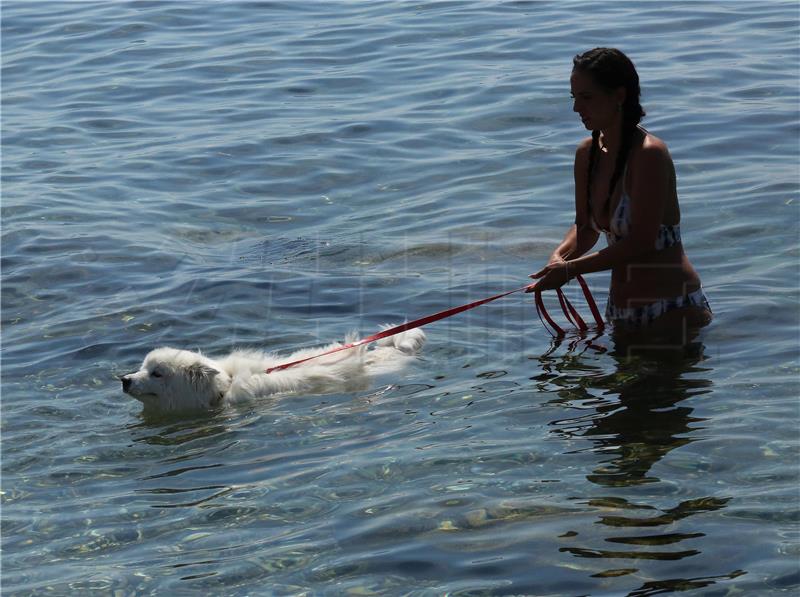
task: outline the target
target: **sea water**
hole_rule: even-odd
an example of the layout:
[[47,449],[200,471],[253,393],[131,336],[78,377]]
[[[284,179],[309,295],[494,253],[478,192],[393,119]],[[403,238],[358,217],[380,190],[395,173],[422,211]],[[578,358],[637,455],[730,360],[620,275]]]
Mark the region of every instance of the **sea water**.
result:
[[[678,591],[701,595],[773,595],[800,590],[798,404],[799,16],[797,2],[482,2],[297,2],[3,2],[2,17],[2,584],[4,594],[425,595],[650,595]],[[633,353],[608,334],[554,341],[537,321],[529,295],[516,295],[427,327],[428,342],[419,361],[402,374],[376,379],[369,391],[276,397],[206,415],[152,417],[122,392],[117,376],[136,369],[148,350],[166,344],[220,355],[239,346],[286,352],[360,334],[520,286],[546,259],[574,218],[572,171],[574,148],[585,133],[571,107],[568,79],[573,55],[599,45],[620,47],[632,57],[641,75],[647,128],[669,144],[677,169],[685,249],[703,279],[716,319],[686,350]],[[608,275],[587,276],[602,308]]]

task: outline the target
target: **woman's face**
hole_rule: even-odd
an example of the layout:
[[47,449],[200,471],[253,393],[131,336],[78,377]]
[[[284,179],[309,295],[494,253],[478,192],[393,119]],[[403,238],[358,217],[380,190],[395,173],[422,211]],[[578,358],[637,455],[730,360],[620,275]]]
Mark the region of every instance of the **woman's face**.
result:
[[611,93],[595,84],[591,76],[579,70],[573,70],[570,80],[573,103],[573,111],[579,114],[580,118],[587,130],[607,130],[617,124],[621,118],[620,106],[624,100],[625,89],[621,88]]

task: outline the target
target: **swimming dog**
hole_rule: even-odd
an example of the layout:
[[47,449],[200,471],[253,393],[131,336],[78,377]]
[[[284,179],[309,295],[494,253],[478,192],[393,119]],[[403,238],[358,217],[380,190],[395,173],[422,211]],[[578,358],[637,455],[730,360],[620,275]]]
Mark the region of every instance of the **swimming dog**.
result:
[[[284,369],[265,373],[269,368],[327,352],[343,345],[335,343],[319,348],[301,350],[285,357],[254,350],[237,350],[222,358],[210,358],[198,352],[165,347],[155,349],[146,356],[139,370],[120,377],[123,391],[144,404],[146,410],[174,411],[185,410],[207,410],[274,394],[293,393],[328,393],[340,391],[355,391],[368,387],[370,378],[378,374],[398,372],[419,353],[426,339],[422,329],[413,329],[378,341],[373,348],[368,349],[366,344],[344,350]],[[356,340],[351,336],[345,342]]]

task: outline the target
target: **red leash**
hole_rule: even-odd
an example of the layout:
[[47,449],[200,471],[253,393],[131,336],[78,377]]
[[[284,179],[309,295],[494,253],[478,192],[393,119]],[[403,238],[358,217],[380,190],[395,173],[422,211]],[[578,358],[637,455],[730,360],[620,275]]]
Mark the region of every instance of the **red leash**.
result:
[[[577,311],[563,292],[561,288],[556,289],[560,306],[567,320],[582,332],[588,331],[588,327]],[[535,291],[535,302],[537,313],[543,325],[551,335],[558,337],[565,335],[565,331],[552,319],[545,308],[541,295],[541,291]],[[595,321],[595,325],[598,331],[602,332],[605,326],[599,310],[587,284],[582,276],[578,275],[574,277],[580,285],[589,308]],[[549,330],[548,324],[555,330],[555,334]]]
[[[266,370],[267,374],[276,371],[280,371],[317,358],[366,344],[410,330],[460,313],[515,293],[534,288],[536,283],[532,283],[522,287],[463,305],[448,309],[396,326],[387,329],[372,335],[319,354],[272,367]],[[562,308],[568,320],[582,331],[589,329],[559,287],[557,291]],[[604,325],[588,286],[579,274],[576,278],[580,284],[593,315],[598,328],[602,330]],[[553,321],[545,309],[541,297],[541,291],[534,291],[537,311],[541,320],[543,315],[559,336],[564,335],[565,331]]]

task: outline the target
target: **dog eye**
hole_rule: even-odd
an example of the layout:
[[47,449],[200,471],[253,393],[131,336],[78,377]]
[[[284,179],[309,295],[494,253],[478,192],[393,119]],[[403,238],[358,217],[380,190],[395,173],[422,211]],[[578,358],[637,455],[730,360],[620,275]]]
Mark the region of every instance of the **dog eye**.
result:
[[155,370],[151,372],[151,376],[157,378],[158,378],[162,377],[162,373],[160,371],[156,370]]

